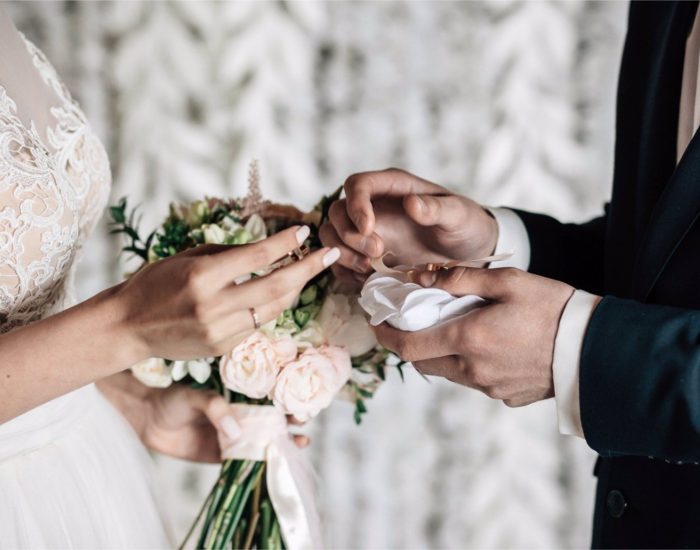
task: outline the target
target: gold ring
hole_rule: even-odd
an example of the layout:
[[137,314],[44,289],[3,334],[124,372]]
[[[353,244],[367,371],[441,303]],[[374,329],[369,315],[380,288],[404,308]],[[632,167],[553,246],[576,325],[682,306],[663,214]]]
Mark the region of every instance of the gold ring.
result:
[[249,310],[253,319],[254,325],[256,330],[260,329],[261,325],[259,317],[257,312],[254,307],[250,307]]

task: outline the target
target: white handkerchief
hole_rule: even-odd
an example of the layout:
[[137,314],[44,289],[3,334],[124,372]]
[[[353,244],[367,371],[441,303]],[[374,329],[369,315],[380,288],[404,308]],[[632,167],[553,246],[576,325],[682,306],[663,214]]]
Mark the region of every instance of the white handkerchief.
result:
[[386,322],[393,327],[405,331],[419,331],[457,317],[485,303],[484,299],[473,294],[458,298],[441,289],[423,287],[417,284],[404,282],[397,278],[380,273],[375,273],[366,281],[358,301],[362,308],[371,316],[370,323],[374,326]]

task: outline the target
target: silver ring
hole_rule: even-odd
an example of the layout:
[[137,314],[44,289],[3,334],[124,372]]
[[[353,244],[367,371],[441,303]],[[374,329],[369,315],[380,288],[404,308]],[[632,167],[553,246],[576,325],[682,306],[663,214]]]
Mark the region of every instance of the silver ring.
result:
[[249,310],[253,319],[254,325],[256,330],[260,329],[261,325],[259,317],[257,312],[254,307],[250,307]]

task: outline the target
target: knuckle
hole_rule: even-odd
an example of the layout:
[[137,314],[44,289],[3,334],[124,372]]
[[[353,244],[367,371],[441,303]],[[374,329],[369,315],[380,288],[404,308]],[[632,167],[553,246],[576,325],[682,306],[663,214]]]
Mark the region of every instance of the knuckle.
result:
[[386,168],[382,171],[384,172],[391,175],[399,175],[407,173],[403,169],[395,167],[390,167]]
[[191,262],[186,274],[186,284],[188,289],[198,294],[205,288],[205,282],[208,267],[207,265],[206,258],[198,258]]
[[356,173],[349,176],[346,180],[344,184],[344,188],[347,194],[352,194],[357,188],[364,179],[364,174],[360,173]]
[[500,268],[498,274],[498,278],[500,283],[508,286],[512,284],[519,278],[520,274],[519,270],[515,268],[510,267],[508,268]]
[[270,265],[274,260],[274,258],[271,258],[271,254],[267,246],[258,246],[252,245],[249,251],[250,257],[250,261],[254,267],[262,267]]

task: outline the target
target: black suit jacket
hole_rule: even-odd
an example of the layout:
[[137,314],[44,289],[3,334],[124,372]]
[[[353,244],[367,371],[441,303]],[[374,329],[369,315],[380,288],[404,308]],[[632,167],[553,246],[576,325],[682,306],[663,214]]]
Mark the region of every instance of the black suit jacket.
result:
[[604,296],[589,322],[580,360],[580,402],[583,427],[587,443],[601,455],[596,468],[599,479],[593,538],[593,547],[700,547],[700,332],[700,138],[696,134],[676,167],[676,142],[685,44],[696,14],[697,2],[643,2],[630,5],[628,33],[623,54],[618,93],[615,166],[612,197],[604,216],[583,225],[562,224],[546,216],[520,212],[529,234],[532,250],[530,270]]

